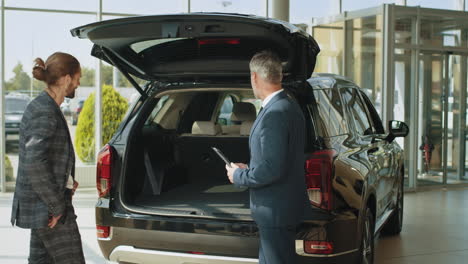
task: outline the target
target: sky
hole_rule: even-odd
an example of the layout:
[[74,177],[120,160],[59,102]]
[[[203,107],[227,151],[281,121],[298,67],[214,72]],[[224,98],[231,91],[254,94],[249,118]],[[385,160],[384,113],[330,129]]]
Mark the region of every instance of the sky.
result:
[[[37,12],[5,10],[5,77],[7,81],[13,77],[12,69],[18,62],[22,63],[26,72],[30,73],[32,66],[32,62],[37,56],[45,59],[56,50],[70,53],[76,56],[84,67],[95,67],[97,61],[89,55],[92,47],[90,40],[73,38],[70,33],[70,29],[96,21],[96,17],[92,15]],[[187,0],[103,0],[103,8],[104,12],[148,15],[187,12],[188,8]],[[266,16],[266,0],[191,0],[191,12],[211,11],[252,14]],[[322,17],[332,15],[336,9],[336,4],[329,0],[290,0],[290,22],[311,24],[312,17]],[[91,0],[5,0],[5,7],[18,7],[83,11],[95,11],[98,7],[97,0]],[[397,1],[377,0],[343,0],[343,9],[348,11],[377,6],[383,3],[393,3]],[[417,5],[436,8],[454,9],[456,0],[443,1],[435,0],[407,0],[407,4],[412,6]],[[103,20],[112,19],[117,17],[104,16]]]

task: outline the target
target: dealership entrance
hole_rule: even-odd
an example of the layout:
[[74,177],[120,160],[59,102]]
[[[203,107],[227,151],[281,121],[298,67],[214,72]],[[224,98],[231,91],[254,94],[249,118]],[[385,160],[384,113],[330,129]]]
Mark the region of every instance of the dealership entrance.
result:
[[410,127],[410,134],[404,139],[398,139],[400,144],[405,149],[406,187],[410,189],[430,188],[431,186],[468,185],[468,161],[467,154],[468,142],[467,97],[468,16],[468,12],[432,9],[391,5],[383,5],[378,7],[356,11],[314,21],[312,32],[322,49],[317,62],[316,72],[331,72],[344,75],[352,79],[371,96],[385,123],[392,119],[405,121]]

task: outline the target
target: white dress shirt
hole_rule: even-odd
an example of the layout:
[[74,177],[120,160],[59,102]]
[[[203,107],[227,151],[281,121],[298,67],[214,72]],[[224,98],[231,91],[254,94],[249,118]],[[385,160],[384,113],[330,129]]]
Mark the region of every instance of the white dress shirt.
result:
[[262,102],[262,106],[261,106],[262,108],[265,107],[272,98],[279,93],[283,91],[283,89],[281,89],[279,90],[275,92],[274,92],[266,97]]

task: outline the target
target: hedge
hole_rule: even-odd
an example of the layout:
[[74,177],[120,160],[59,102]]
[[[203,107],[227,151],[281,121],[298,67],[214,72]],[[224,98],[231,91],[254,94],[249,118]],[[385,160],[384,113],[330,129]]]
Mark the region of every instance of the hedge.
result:
[[[94,111],[95,93],[93,93],[85,100],[81,113],[80,113],[77,125],[75,139],[75,144],[77,155],[83,162],[88,163],[94,162],[95,158],[94,122]],[[128,101],[123,97],[110,85],[104,85],[102,91],[102,143],[105,144],[112,138],[123,118],[128,108]]]

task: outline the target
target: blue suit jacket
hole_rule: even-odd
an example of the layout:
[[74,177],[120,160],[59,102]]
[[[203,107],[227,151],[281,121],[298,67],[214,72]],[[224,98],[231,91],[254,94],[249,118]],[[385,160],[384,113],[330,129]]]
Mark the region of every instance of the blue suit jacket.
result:
[[300,221],[306,204],[306,190],[304,164],[305,128],[304,116],[298,104],[283,91],[274,96],[262,110],[253,125],[250,133],[249,144],[251,157],[248,169],[237,169],[234,174],[234,185],[242,187],[250,187],[250,205],[253,218],[258,225],[268,227],[295,225]]

